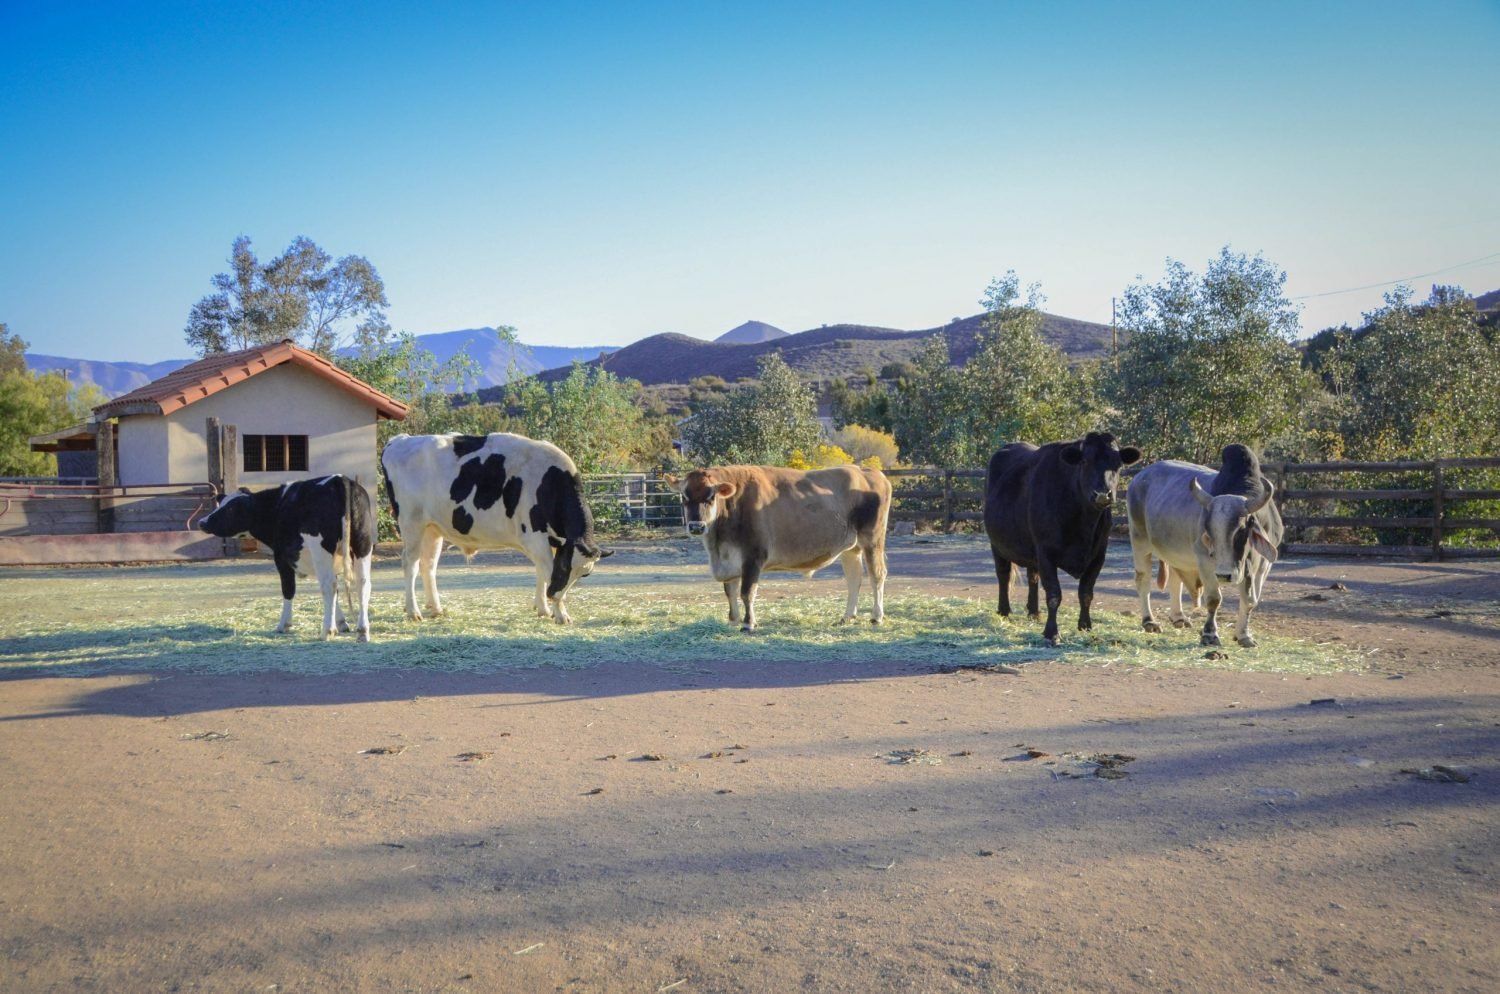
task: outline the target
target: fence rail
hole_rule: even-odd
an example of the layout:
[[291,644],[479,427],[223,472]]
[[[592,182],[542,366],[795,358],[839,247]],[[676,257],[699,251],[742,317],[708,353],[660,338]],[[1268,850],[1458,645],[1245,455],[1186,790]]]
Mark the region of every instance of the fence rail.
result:
[[[1500,457],[1441,460],[1366,462],[1267,462],[1262,470],[1277,486],[1277,501],[1287,528],[1286,550],[1295,553],[1425,559],[1500,558]],[[135,532],[189,528],[194,518],[211,507],[215,492],[211,484],[110,487],[40,479],[0,481],[0,536],[42,533],[81,534],[98,531]],[[893,483],[892,520],[922,523],[944,531],[982,520],[984,469],[911,466],[884,471]],[[586,493],[600,527],[680,527],[683,521],[679,494],[656,473],[598,474],[585,479]],[[1123,481],[1117,517],[1123,521],[1128,474]]]

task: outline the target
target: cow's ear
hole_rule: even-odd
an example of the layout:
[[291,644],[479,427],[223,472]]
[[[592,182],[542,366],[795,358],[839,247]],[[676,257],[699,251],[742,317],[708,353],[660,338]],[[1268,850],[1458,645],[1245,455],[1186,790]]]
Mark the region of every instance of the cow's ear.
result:
[[1200,543],[1208,554],[1212,555],[1214,551],[1213,546],[1213,541],[1211,536],[1206,530],[1200,537]]
[[1137,448],[1132,446],[1128,446],[1120,449],[1120,454],[1123,465],[1130,465],[1139,461],[1142,455],[1141,451]]
[[615,550],[611,549],[598,549],[598,559],[608,558],[614,554]]
[[1075,466],[1080,464],[1083,460],[1083,451],[1081,446],[1075,445],[1071,445],[1063,448],[1060,452],[1060,458],[1066,464]]
[[727,500],[733,497],[738,489],[736,485],[730,482],[719,483],[715,488],[717,495]]
[[1252,548],[1270,563],[1276,562],[1278,558],[1278,552],[1276,546],[1267,537],[1257,523],[1252,520],[1250,530],[1250,541]]
[[683,481],[679,478],[671,474],[663,474],[663,481],[670,487],[680,492],[683,487]]

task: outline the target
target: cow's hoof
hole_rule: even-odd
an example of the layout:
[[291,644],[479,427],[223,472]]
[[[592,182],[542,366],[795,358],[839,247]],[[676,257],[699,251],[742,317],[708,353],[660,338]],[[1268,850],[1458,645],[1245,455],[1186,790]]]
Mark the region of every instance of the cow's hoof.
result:
[[836,626],[843,626],[854,620],[852,616],[847,616],[839,619],[833,624]]
[[1041,621],[1041,616],[1040,612],[1028,612],[1028,617],[1032,622],[1037,622]]
[[356,640],[362,643],[368,643],[370,640],[370,634],[368,629],[360,629]]
[[1185,618],[1181,618],[1177,619],[1173,619],[1172,623],[1174,627],[1180,629],[1189,627],[1189,621]]
[[871,620],[871,626],[879,626],[883,624],[883,617],[873,617]]
[[1059,641],[1057,637],[1043,637],[1043,645],[1049,648],[1057,648],[1059,645]]
[[1150,620],[1143,620],[1143,630],[1148,633],[1160,633],[1162,630],[1159,624]]
[[419,622],[424,620],[423,614],[419,612],[410,612],[405,615],[408,621]]
[[1221,645],[1221,641],[1217,635],[1204,634],[1200,638],[1200,645],[1206,647],[1216,647]]
[[742,633],[749,634],[754,633],[754,628],[749,625],[742,625],[740,629]]
[[1251,636],[1247,634],[1236,638],[1236,642],[1242,647],[1247,648],[1255,648],[1258,644],[1256,640]]

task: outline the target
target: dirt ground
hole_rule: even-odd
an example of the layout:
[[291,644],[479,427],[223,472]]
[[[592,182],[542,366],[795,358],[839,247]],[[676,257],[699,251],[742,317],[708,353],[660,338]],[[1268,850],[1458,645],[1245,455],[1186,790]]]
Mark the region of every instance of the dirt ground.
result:
[[[1017,674],[936,671],[898,659],[833,658],[815,669],[714,658],[673,668],[606,658],[590,669],[437,674],[406,669],[344,677],[16,674],[0,680],[0,992],[505,992],[1264,991],[1496,992],[1500,984],[1500,565],[1376,563],[1308,559],[1278,563],[1256,628],[1359,646],[1369,671],[1319,677],[1033,663]],[[893,545],[891,589],[993,598],[993,578],[979,544],[905,540]],[[1095,609],[1136,612],[1124,555],[1114,552]],[[628,548],[585,583],[603,583],[631,563]],[[391,596],[395,565],[377,568],[378,596]],[[836,568],[814,581],[841,590]]]

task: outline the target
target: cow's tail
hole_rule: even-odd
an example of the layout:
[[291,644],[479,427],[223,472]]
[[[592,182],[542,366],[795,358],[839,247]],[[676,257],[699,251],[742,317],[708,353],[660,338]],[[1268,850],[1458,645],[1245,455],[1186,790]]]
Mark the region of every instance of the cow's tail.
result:
[[343,480],[345,495],[345,514],[343,518],[341,541],[343,550],[343,559],[342,568],[348,617],[356,618],[353,594],[353,570],[352,563],[353,553],[351,532],[354,509],[354,486],[361,486],[357,477],[352,480],[344,476]]
[[1164,560],[1158,559],[1157,590],[1165,590],[1167,585],[1167,565]]

